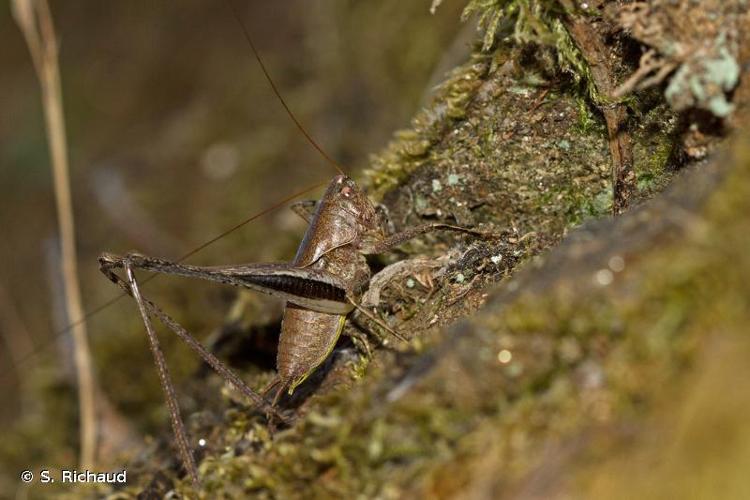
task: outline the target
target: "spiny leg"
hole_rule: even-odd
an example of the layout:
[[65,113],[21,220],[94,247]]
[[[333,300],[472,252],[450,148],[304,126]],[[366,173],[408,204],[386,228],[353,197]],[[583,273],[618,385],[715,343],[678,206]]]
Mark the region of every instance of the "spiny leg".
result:
[[378,318],[373,314],[369,312],[366,308],[358,304],[352,299],[347,297],[349,301],[357,310],[363,314],[369,319],[385,330],[389,333],[397,338],[402,341],[408,343],[408,339],[390,327]]
[[183,422],[181,418],[179,406],[174,388],[165,359],[154,330],[146,307],[130,264],[126,262],[125,267],[126,274],[131,294],[135,300],[147,331],[150,346],[156,365],[160,383],[165,394],[167,404],[179,454],[184,465],[195,487],[199,487],[200,483],[194,458],[190,448]]
[[[142,302],[147,311],[155,316],[181,339],[225,380],[265,411],[274,413],[276,417],[286,422],[285,418],[274,410],[264,398],[245,384],[245,382],[220,360],[209,351],[200,343],[192,337],[188,331],[151,301],[142,297]],[[126,258],[120,262],[115,264],[109,261],[100,261],[100,270],[112,281],[127,293],[132,296],[131,286],[112,270],[120,264],[126,264],[133,268],[138,267],[130,263]]]
[[385,204],[379,203],[375,203],[375,208],[376,212],[380,218],[380,220],[384,222],[384,225],[387,230],[389,234],[395,234],[395,227],[392,220],[390,216],[390,212],[388,208]]
[[380,297],[383,291],[390,283],[398,278],[404,278],[410,275],[426,269],[432,269],[446,266],[455,261],[451,260],[440,260],[432,259],[417,258],[395,262],[387,266],[371,277],[367,291],[362,296],[360,303],[363,307],[377,308],[380,303]]
[[[289,383],[284,381],[277,375],[262,391],[263,398],[267,399],[272,392],[274,393],[271,403],[272,408],[276,408],[284,392],[288,389]],[[268,425],[268,429],[271,434],[275,433],[276,429],[276,424],[273,414],[267,414]],[[288,424],[288,421],[281,421]]]
[[303,200],[294,203],[290,205],[290,209],[304,220],[309,224],[313,217],[318,204],[318,200]]
[[233,386],[265,411],[267,415],[271,415],[288,424],[288,419],[279,413],[264,399],[249,387],[222,362],[197,341],[177,322],[141,294],[133,272],[133,265],[126,259],[119,263],[126,271],[127,281],[123,279],[113,271],[114,267],[111,262],[100,261],[100,270],[124,291],[135,299],[147,330],[152,352],[154,356],[161,385],[165,393],[179,452],[184,466],[196,486],[200,486],[195,462],[189,447],[185,429],[179,413],[179,408],[174,389],[163,354],[161,350],[148,314],[156,316],[160,321],[177,335],[227,382]]
[[350,330],[345,332],[351,339],[356,349],[368,359],[372,359],[372,350],[366,334],[369,331],[367,327],[359,322],[354,318],[351,318],[352,326]]
[[[373,276],[370,280],[369,287],[360,300],[359,304],[355,304],[356,309],[391,333],[392,332],[398,339],[405,340],[403,336],[392,330],[372,316],[374,316],[380,303],[380,296],[383,290],[395,279],[425,269],[443,267],[451,262],[443,261],[423,259],[410,259],[412,260],[399,261],[386,267]],[[368,314],[369,310],[373,311],[372,315]]]
[[[384,237],[380,235],[369,238],[365,237],[360,244],[360,250],[364,255],[383,253],[419,235],[439,230],[446,230],[465,233],[484,238],[493,238],[497,236],[493,234],[443,223],[431,223],[405,229],[406,230]],[[356,303],[347,297],[350,303],[360,312],[390,333],[403,341],[407,341],[403,336],[392,329],[373,315],[364,307]],[[376,290],[372,295],[378,295],[380,290]]]
[[[279,388],[283,390],[282,379],[278,376],[276,376],[267,384],[261,392],[264,399],[268,399],[269,394],[275,389]],[[270,404],[275,405],[278,399],[277,395],[279,391],[277,390],[272,399],[271,398],[272,403]],[[282,385],[282,387],[279,386]]]
[[419,235],[439,230],[445,230],[470,234],[482,238],[493,238],[497,236],[493,234],[443,223],[431,223],[409,228],[397,233],[384,237],[365,239],[364,238],[360,246],[360,251],[366,255],[383,253]]

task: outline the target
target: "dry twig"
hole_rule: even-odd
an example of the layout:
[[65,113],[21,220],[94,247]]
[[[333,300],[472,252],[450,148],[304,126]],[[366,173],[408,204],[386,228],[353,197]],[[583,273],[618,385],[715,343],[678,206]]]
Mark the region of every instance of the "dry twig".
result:
[[[612,159],[613,204],[612,211],[615,215],[621,213],[627,208],[635,190],[635,176],[633,161],[631,138],[626,127],[628,115],[625,105],[618,103],[600,105],[607,127],[609,138],[609,147]],[[615,92],[615,72],[605,43],[602,37],[588,19],[574,16],[566,18],[566,27],[591,69],[591,76],[598,91],[601,95],[610,96]]]
[[85,322],[79,320],[85,316],[81,305],[80,288],[78,278],[73,209],[70,188],[66,137],[58,59],[58,46],[51,14],[47,0],[11,0],[13,15],[27,43],[36,72],[40,81],[47,136],[49,142],[61,243],[62,264],[67,314],[74,324],[72,331],[75,348],[75,361],[79,393],[80,433],[81,448],[80,463],[82,468],[93,467],[96,445],[95,388]]

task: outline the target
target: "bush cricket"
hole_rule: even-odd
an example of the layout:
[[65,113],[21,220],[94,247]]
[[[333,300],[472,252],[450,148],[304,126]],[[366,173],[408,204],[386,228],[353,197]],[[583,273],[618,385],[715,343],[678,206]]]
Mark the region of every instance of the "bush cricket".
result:
[[[176,442],[183,465],[196,486],[200,485],[195,461],[188,440],[167,366],[151,321],[153,316],[174,332],[227,382],[236,388],[273,419],[289,421],[276,407],[283,393],[290,394],[325,361],[333,349],[343,329],[347,316],[355,309],[377,324],[402,340],[406,339],[383,323],[359,304],[372,275],[364,256],[385,252],[419,235],[436,230],[448,230],[483,236],[480,232],[443,223],[424,224],[391,234],[386,216],[322,149],[303,128],[284,101],[264,65],[246,27],[235,15],[266,78],[287,113],[306,138],[340,173],[331,181],[321,200],[297,203],[291,208],[309,224],[293,261],[286,263],[257,263],[241,265],[207,267],[189,265],[135,253],[119,256],[105,252],[99,258],[100,270],[124,291],[134,298],[144,323],[169,411]],[[261,394],[253,390],[159,307],[142,295],[135,276],[135,270],[197,278],[246,288],[277,297],[285,301],[277,358],[277,376]]]
[[[270,414],[282,420],[287,420],[275,408],[283,392],[292,393],[330,354],[342,331],[347,315],[355,308],[400,339],[406,340],[358,304],[372,276],[364,256],[384,252],[417,236],[434,230],[449,230],[484,236],[484,234],[470,229],[439,223],[421,225],[388,235],[385,217],[354,182],[344,175],[337,175],[330,183],[322,199],[318,203],[302,202],[292,208],[310,223],[292,263],[253,264],[209,267],[187,265],[134,253],[121,257],[106,253],[99,257],[100,269],[105,275],[135,299],[145,324],[158,369],[160,381],[165,392],[182,461],[194,482],[198,482],[196,467],[190,450],[169,374],[149,317],[154,316],[179,336],[228,382]],[[277,362],[278,376],[263,392],[276,391],[270,404],[188,334],[178,323],[141,295],[133,269],[204,279],[246,288],[278,297],[286,301],[280,335]],[[125,269],[125,279],[116,273],[115,269]]]

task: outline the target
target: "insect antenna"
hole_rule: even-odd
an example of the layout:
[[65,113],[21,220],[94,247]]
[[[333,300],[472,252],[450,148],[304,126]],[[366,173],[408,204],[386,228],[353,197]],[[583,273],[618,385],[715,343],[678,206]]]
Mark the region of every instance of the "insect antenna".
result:
[[292,111],[281,94],[266,67],[245,23],[243,22],[235,4],[233,0],[226,0],[227,3],[233,14],[233,16],[241,27],[243,34],[251,49],[252,53],[258,64],[264,76],[286,113],[306,139],[309,144],[334,168],[342,175],[346,175],[344,170],[315,140],[307,131]]

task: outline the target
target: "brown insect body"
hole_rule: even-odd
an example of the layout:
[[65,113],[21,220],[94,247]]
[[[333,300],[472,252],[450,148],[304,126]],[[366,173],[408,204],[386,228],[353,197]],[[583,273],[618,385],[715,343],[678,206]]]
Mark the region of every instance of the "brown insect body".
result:
[[[332,350],[342,331],[347,315],[355,308],[399,338],[406,340],[357,304],[370,281],[371,273],[364,255],[381,253],[418,235],[441,229],[488,236],[469,229],[438,223],[412,227],[396,234],[387,234],[385,218],[379,213],[363,191],[348,177],[340,175],[333,179],[312,216],[307,212],[295,210],[310,223],[293,262],[289,263],[266,263],[231,266],[195,266],[137,254],[130,254],[124,257],[106,253],[99,257],[100,269],[105,275],[136,300],[148,334],[163,389],[166,395],[179,450],[186,468],[194,481],[198,485],[198,474],[180,415],[172,382],[150,319],[154,316],[173,331],[207,362],[219,375],[268,413],[286,420],[274,407],[285,390],[290,393],[323,363]],[[277,389],[272,404],[251,388],[155,304],[142,296],[134,273],[134,269],[204,279],[247,288],[286,300],[277,357],[277,377],[266,390]],[[125,269],[126,278],[119,276],[115,269]]]
[[[362,235],[379,231],[382,225],[374,207],[367,197],[352,180],[341,175],[334,178],[317,207],[293,262],[293,266],[317,269],[328,272],[340,278],[347,288],[347,294],[355,300],[370,280],[370,269],[358,246]],[[290,393],[312,373],[328,357],[340,335],[345,321],[345,315],[324,313],[287,303],[284,311],[277,357],[278,389],[275,400],[287,389]]]

